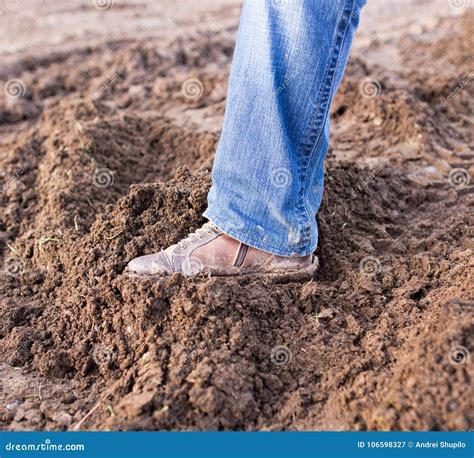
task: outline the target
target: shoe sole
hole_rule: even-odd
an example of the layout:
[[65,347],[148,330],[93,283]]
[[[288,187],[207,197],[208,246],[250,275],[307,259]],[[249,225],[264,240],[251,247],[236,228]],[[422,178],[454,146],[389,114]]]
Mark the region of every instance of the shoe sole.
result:
[[312,262],[309,266],[293,271],[289,270],[280,272],[255,272],[243,273],[235,275],[229,275],[236,277],[242,276],[240,277],[263,279],[278,280],[282,280],[289,281],[287,280],[297,281],[308,280],[312,278],[316,272],[319,266],[319,259],[315,256]]
[[[311,280],[319,267],[319,259],[315,256],[311,264],[303,268],[294,271],[290,270],[278,272],[247,272],[223,274],[214,274],[212,275],[204,273],[200,273],[196,275],[189,276],[185,276],[185,278],[197,278],[201,277],[206,278],[212,277],[225,278],[234,278],[257,279],[264,279],[276,281],[302,281]],[[151,274],[137,274],[133,272],[124,272],[128,277],[143,278],[152,278],[154,277],[163,278],[169,275]]]

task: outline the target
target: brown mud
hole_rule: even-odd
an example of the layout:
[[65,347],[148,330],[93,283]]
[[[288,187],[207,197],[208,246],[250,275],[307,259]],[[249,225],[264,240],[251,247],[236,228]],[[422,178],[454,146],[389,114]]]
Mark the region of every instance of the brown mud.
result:
[[[24,94],[19,99],[0,94],[1,139],[0,295],[0,429],[244,430],[466,430],[473,427],[472,393],[474,334],[472,282],[472,177],[473,14],[469,11],[459,18],[444,19],[415,43],[408,34],[400,39],[400,71],[389,70],[354,53],[332,109],[332,141],[327,163],[326,190],[318,218],[320,230],[320,269],[312,281],[194,278],[135,279],[122,273],[131,258],[167,247],[202,224],[213,157],[222,121],[227,77],[235,32],[219,31],[169,43],[122,40],[36,61],[30,57],[5,72],[23,82]],[[183,93],[183,84],[193,78],[202,83],[201,97]]]

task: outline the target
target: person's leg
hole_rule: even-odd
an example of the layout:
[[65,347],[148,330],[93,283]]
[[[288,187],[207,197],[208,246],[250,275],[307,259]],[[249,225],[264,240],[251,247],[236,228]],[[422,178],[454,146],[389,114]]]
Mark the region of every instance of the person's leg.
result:
[[209,205],[204,215],[225,233],[251,246],[283,256],[311,254],[315,249],[317,244],[317,229],[315,217],[322,198],[325,154],[328,148],[329,126],[329,106],[340,82],[359,17],[358,13],[365,2],[357,0],[253,0],[244,3],[229,85],[225,121],[212,172],[213,185],[208,198]]
[[180,244],[157,254],[138,258],[129,264],[129,270],[138,273],[171,273],[177,271],[190,275],[201,271],[217,274],[237,274],[246,268],[250,271],[297,270],[311,268],[310,255],[317,246],[317,229],[315,215],[321,202],[323,187],[323,165],[329,138],[329,108],[345,68],[353,36],[359,20],[359,13],[366,0],[249,0],[244,2],[229,84],[225,120],[212,172],[213,183],[204,215],[210,222],[203,231]]

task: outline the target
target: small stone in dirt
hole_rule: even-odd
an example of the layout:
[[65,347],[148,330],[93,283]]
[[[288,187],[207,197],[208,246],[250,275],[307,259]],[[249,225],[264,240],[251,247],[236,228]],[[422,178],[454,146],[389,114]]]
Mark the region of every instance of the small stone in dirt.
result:
[[33,424],[38,424],[42,420],[43,416],[39,409],[31,409],[27,411],[26,411],[24,415],[24,418]]
[[361,334],[362,330],[359,324],[356,319],[353,315],[350,314],[345,317],[347,325],[347,329],[349,333],[357,337]]
[[16,410],[19,406],[20,405],[20,401],[19,400],[15,400],[5,405],[5,408],[10,411],[16,411]]
[[62,401],[66,404],[70,404],[75,401],[76,401],[77,397],[72,393],[65,393],[62,399]]
[[67,427],[71,425],[72,421],[72,416],[66,412],[62,411],[58,412],[57,412],[52,415],[52,420],[60,427]]
[[14,417],[14,421],[17,422],[21,421],[25,416],[25,412],[23,408],[21,406],[16,412],[15,416]]
[[320,320],[329,320],[333,318],[336,314],[336,312],[331,308],[324,308],[317,315]]
[[46,417],[51,418],[55,415],[60,406],[60,401],[46,400],[41,403],[39,408],[40,410]]
[[122,405],[126,410],[127,414],[133,416],[137,416],[143,413],[149,409],[153,405],[154,392],[150,392],[140,393],[136,393],[127,397],[127,401]]

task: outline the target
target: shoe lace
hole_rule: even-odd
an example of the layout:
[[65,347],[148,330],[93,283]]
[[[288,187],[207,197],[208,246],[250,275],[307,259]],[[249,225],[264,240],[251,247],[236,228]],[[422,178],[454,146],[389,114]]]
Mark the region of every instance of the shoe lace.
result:
[[201,239],[205,236],[209,234],[214,230],[214,226],[209,222],[204,224],[201,228],[199,228],[194,232],[190,234],[186,237],[177,243],[178,246],[184,249],[197,239]]

